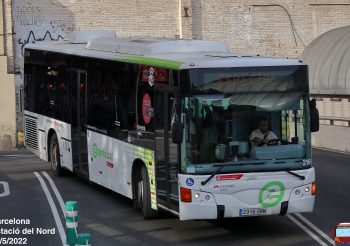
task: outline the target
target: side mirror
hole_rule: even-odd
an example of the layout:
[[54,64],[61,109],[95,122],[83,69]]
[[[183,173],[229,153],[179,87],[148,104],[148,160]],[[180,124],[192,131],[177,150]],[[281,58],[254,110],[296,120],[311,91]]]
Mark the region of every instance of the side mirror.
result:
[[310,130],[311,132],[315,132],[319,131],[319,113],[317,108],[316,107],[316,99],[312,99],[310,102]]
[[181,122],[177,121],[175,121],[172,126],[172,142],[176,144],[181,144],[183,140],[183,124]]

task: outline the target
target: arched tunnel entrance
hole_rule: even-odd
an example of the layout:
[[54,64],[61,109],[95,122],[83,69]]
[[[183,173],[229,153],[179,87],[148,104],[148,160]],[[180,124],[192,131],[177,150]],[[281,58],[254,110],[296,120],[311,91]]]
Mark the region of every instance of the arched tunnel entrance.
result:
[[302,60],[309,64],[310,90],[311,97],[316,99],[320,115],[320,131],[313,134],[312,141],[313,146],[316,147],[346,152],[350,152],[350,41],[350,26],[346,26],[331,30],[323,34],[310,43],[305,49],[301,56]]

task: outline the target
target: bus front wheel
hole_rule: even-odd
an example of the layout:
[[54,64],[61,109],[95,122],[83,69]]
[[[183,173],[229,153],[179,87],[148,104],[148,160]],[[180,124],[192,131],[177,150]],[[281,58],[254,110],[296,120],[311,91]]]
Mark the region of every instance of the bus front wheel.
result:
[[150,219],[156,217],[157,213],[157,211],[152,209],[151,204],[151,197],[150,186],[146,167],[142,166],[134,184],[136,188],[136,192],[135,196],[134,205],[135,208],[141,210],[145,219]]
[[61,176],[63,171],[61,166],[60,159],[60,153],[58,141],[57,136],[55,133],[51,138],[50,143],[50,157],[51,166],[56,176]]

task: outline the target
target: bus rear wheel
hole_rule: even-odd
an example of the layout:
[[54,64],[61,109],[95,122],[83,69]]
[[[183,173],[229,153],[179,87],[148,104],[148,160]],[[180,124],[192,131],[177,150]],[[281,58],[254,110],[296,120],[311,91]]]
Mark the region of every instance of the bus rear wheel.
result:
[[60,153],[58,141],[57,136],[55,133],[51,138],[50,143],[50,158],[51,166],[56,176],[61,176],[63,172],[61,165],[60,158]]
[[150,219],[156,217],[157,213],[157,211],[151,208],[151,197],[150,186],[148,177],[147,170],[143,165],[139,172],[135,181],[134,182],[135,187],[136,187],[135,191],[135,195],[134,206],[136,209],[141,210],[145,219]]

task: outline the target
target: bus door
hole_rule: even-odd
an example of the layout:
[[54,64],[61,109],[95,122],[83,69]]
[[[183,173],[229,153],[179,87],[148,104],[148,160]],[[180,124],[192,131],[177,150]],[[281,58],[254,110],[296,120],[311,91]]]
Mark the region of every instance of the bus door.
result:
[[73,69],[72,72],[71,91],[70,89],[72,112],[72,143],[73,165],[74,171],[88,177],[88,168],[87,145],[86,117],[87,115],[87,71],[78,69]]
[[177,88],[175,87],[163,85],[155,85],[155,141],[156,145],[155,148],[156,168],[157,190],[157,196],[158,204],[162,205],[173,210],[178,211],[178,206],[179,202],[178,197],[178,182],[177,178],[179,163],[179,145],[172,143],[172,137],[171,126],[175,119],[176,110],[178,99],[177,100],[178,95]]

